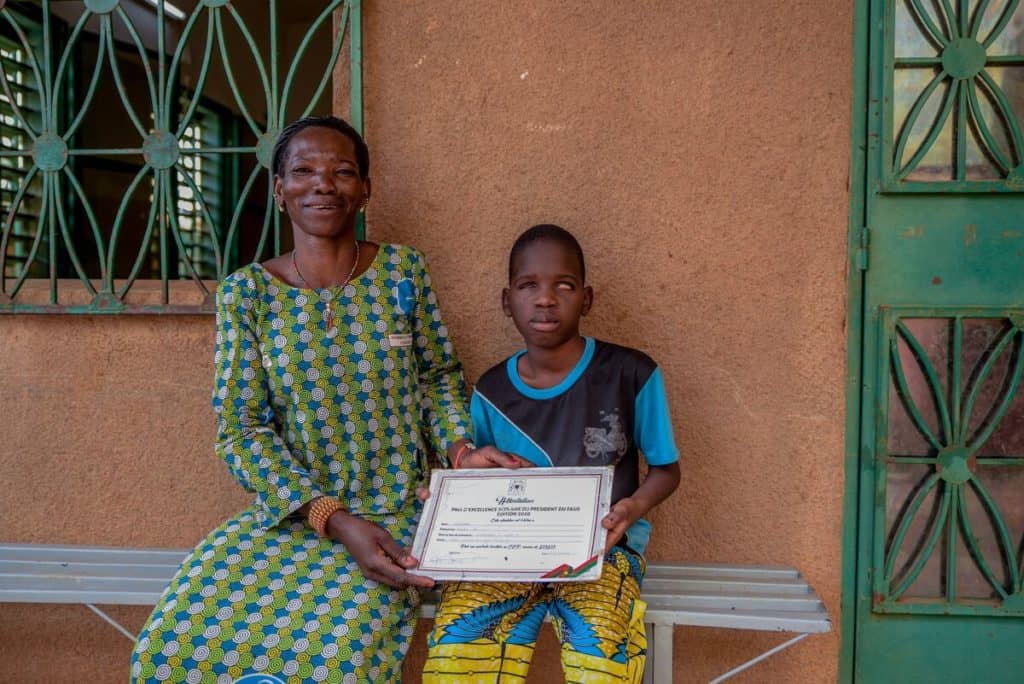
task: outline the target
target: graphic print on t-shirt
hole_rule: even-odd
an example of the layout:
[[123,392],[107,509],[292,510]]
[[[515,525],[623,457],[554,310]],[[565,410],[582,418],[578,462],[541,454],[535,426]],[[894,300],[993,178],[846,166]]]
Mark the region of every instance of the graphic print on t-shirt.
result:
[[587,457],[591,459],[602,459],[603,463],[616,464],[624,455],[628,447],[628,440],[622,426],[618,408],[608,412],[600,410],[601,422],[605,423],[607,427],[584,427],[583,446]]

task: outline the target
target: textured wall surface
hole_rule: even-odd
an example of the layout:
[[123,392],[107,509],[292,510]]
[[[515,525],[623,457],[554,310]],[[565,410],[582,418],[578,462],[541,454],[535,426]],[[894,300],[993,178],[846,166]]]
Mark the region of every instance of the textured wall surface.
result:
[[[664,367],[683,464],[683,483],[674,498],[656,510],[650,556],[655,559],[791,564],[801,569],[824,598],[834,619],[839,611],[842,500],[845,255],[852,33],[851,8],[825,0],[741,2],[451,2],[371,3],[366,12],[367,135],[376,167],[369,225],[373,236],[416,244],[426,252],[470,380],[519,346],[517,334],[498,306],[509,247],[517,233],[536,222],[560,222],[581,239],[596,300],[584,332],[646,350]],[[693,628],[676,631],[676,682],[704,682],[781,640],[782,635]],[[832,682],[837,673],[838,634],[814,638],[747,672],[740,682]],[[557,654],[549,641],[531,681],[557,680]],[[406,666],[411,679],[422,657],[422,642]]]
[[[415,244],[427,253],[446,316],[471,380],[518,345],[517,335],[498,307],[508,248],[517,233],[535,222],[560,222],[578,235],[586,251],[596,302],[584,332],[648,351],[664,368],[685,476],[679,492],[653,515],[652,559],[796,565],[823,596],[835,622],[839,613],[844,350],[844,280],[852,29],[852,10],[828,0],[648,2],[364,2],[367,135],[373,159],[374,194],[369,215],[370,237]],[[0,317],[0,466],[2,539],[179,547],[190,545],[246,499],[212,454],[213,426],[209,403],[212,320],[204,317]],[[81,607],[4,606],[0,612],[0,678],[21,682],[124,682],[129,643]],[[782,639],[782,635],[693,628],[676,631],[676,682],[704,682]],[[839,635],[812,638],[736,679],[749,682],[828,682],[836,678]],[[558,681],[557,647],[545,639],[530,681]],[[423,658],[424,624],[405,670],[411,683]],[[132,630],[142,625],[146,609],[116,610]]]

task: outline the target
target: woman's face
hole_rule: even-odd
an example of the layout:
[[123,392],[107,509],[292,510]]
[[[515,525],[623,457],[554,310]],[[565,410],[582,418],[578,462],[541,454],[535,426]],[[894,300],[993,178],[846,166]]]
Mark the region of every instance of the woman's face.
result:
[[307,128],[296,134],[287,147],[280,174],[275,176],[274,191],[276,202],[284,204],[295,230],[317,237],[332,237],[340,235],[352,228],[359,209],[369,197],[370,181],[361,177],[354,142],[340,131],[316,126]]

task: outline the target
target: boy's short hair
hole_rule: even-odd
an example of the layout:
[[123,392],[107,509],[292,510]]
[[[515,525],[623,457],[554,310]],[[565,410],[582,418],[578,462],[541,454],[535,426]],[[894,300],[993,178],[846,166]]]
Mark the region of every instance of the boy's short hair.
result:
[[547,240],[559,243],[574,253],[579,263],[581,281],[586,283],[585,274],[585,264],[583,251],[577,239],[567,230],[554,224],[539,224],[533,226],[522,233],[515,241],[510,251],[509,260],[509,281],[513,279],[515,261],[523,250],[535,242]]

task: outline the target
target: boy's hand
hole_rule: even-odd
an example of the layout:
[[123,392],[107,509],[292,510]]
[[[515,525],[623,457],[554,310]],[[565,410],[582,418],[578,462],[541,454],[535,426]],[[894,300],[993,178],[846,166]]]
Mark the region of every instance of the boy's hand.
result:
[[636,521],[642,517],[646,510],[640,503],[629,497],[621,499],[612,506],[609,513],[602,519],[602,524],[608,531],[606,539],[605,553],[609,552],[622,538],[625,533]]
[[612,506],[609,513],[602,521],[602,525],[609,530],[607,537],[606,553],[621,539],[630,526],[645,515],[654,507],[670,495],[678,486],[680,479],[680,473],[678,461],[664,465],[651,465],[647,477],[632,496],[621,499]]
[[493,446],[484,446],[468,452],[459,460],[459,469],[478,468],[512,468],[527,467],[533,464],[518,456],[501,451]]

